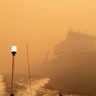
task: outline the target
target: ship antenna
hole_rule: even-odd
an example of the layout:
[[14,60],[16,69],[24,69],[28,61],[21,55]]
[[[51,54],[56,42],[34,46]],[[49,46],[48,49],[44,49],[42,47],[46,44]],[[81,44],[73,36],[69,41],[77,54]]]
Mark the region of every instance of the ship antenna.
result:
[[33,96],[31,95],[32,93],[32,92],[31,88],[32,90],[31,85],[31,72],[30,68],[29,59],[28,47],[28,43],[26,43],[27,56],[28,69],[29,76],[29,80],[30,90],[30,94],[29,92],[30,96]]

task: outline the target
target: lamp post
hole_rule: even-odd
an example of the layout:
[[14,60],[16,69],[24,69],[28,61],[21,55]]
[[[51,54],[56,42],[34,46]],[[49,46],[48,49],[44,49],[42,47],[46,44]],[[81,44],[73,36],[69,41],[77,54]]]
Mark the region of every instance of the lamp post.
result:
[[16,46],[12,46],[11,50],[12,56],[12,71],[11,84],[11,92],[10,96],[14,96],[14,57],[17,51],[17,50]]

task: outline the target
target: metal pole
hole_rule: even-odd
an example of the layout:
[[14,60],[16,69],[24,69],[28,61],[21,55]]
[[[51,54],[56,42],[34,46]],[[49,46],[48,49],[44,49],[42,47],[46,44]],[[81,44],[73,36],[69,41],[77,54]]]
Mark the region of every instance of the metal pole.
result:
[[31,83],[31,72],[30,68],[29,59],[28,47],[28,43],[26,43],[27,54],[28,66],[29,78],[30,89],[30,93],[29,96],[32,96],[32,92]]
[[10,96],[14,96],[14,58],[15,54],[12,54],[12,71],[11,84],[11,92]]
[[60,92],[60,96],[64,96],[61,94]]

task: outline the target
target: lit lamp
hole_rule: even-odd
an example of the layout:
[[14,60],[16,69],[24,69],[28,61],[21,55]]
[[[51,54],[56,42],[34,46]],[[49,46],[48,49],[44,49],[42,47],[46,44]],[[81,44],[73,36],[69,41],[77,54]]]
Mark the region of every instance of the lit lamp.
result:
[[14,96],[14,57],[17,51],[17,50],[16,46],[12,46],[11,50],[12,56],[12,72],[11,85],[11,92],[10,96]]

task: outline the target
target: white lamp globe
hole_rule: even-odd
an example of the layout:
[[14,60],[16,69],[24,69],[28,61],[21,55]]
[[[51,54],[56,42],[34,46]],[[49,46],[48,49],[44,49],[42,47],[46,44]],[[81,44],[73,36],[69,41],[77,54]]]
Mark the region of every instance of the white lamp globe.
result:
[[17,52],[17,47],[16,46],[12,46],[11,51],[12,52]]

